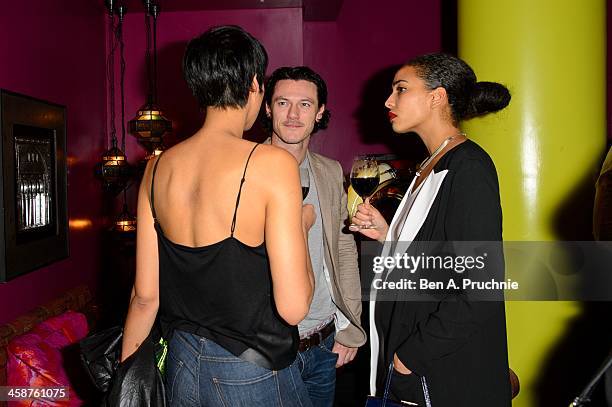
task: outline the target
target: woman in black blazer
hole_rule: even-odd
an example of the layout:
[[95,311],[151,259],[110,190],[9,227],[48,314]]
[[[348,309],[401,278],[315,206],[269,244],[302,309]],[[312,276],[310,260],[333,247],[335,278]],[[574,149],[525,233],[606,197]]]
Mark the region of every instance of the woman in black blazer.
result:
[[[385,104],[389,111],[389,118],[395,133],[416,132],[431,154],[421,165],[390,225],[369,202],[361,205],[352,220],[356,227],[351,227],[368,237],[385,243],[382,254],[392,256],[405,253],[413,255],[450,253],[433,242],[488,241],[491,261],[485,268],[485,275],[503,281],[502,218],[496,169],[489,155],[460,130],[460,121],[504,109],[510,101],[510,93],[503,85],[489,82],[478,82],[472,69],[461,59],[443,54],[429,54],[412,59],[396,73],[392,86],[392,92]],[[395,400],[416,401],[419,405],[503,407],[511,405],[504,304],[501,292],[490,292],[487,301],[476,301],[470,290],[456,289],[437,290],[427,301],[395,297],[393,301],[377,301],[371,301],[370,313],[372,360],[371,393],[381,393],[392,361],[390,393]],[[397,280],[404,276],[396,269],[387,269],[384,275],[387,280]],[[453,278],[468,275],[455,273]]]

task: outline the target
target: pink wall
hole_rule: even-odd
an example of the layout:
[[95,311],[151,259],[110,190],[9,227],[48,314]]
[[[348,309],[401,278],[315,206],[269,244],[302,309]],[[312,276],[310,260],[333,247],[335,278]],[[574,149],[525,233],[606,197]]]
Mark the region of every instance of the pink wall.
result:
[[92,227],[70,230],[70,258],[27,274],[0,286],[0,324],[9,321],[20,314],[55,297],[65,290],[81,284],[89,284],[93,289],[99,270],[100,247],[99,232],[101,223],[101,194],[99,184],[93,180],[93,167],[102,152],[105,122],[105,100],[104,35],[102,14],[94,1],[65,0],[60,9],[46,0],[29,0],[3,4],[0,23],[0,87],[67,106],[67,144],[69,163],[68,188],[69,219],[91,220]]
[[[390,132],[383,106],[390,84],[389,74],[382,71],[420,53],[438,51],[440,46],[439,0],[424,2],[407,2],[403,0],[386,0],[385,7],[373,6],[366,0],[345,1],[337,22],[304,22],[301,9],[293,8],[283,9],[170,12],[162,13],[158,20],[159,78],[159,103],[174,124],[174,134],[166,138],[171,144],[194,133],[201,124],[201,118],[194,99],[182,79],[181,60],[185,45],[189,39],[213,25],[238,24],[262,41],[270,57],[268,73],[280,66],[306,64],[317,70],[327,81],[330,93],[329,105],[333,115],[329,129],[314,137],[312,148],[339,160],[347,171],[355,154],[365,152],[400,152],[415,145],[409,141],[389,137]],[[126,82],[126,114],[130,120],[146,98],[146,84],[143,52],[144,42],[144,26],[141,13],[127,15],[125,25],[125,37],[127,61]],[[127,135],[127,152],[129,159],[142,157],[143,151],[132,136]],[[255,129],[250,136],[258,139],[261,130]]]
[[382,3],[365,0],[344,1],[337,22],[304,22],[304,63],[319,72],[327,82],[329,90],[329,107],[332,113],[329,129],[314,136],[312,148],[341,162],[346,173],[349,169],[354,155],[360,153],[394,152],[400,154],[410,154],[412,149],[420,149],[419,143],[412,137],[392,136],[383,104],[390,91],[390,85],[394,70],[390,68],[422,53],[439,51],[441,46],[440,21],[440,0],[424,1],[387,0]]
[[[312,143],[312,149],[339,160],[347,173],[354,154],[392,151],[401,155],[422,154],[423,150],[416,137],[399,138],[392,135],[383,104],[390,88],[392,72],[389,68],[421,53],[439,51],[441,45],[439,0],[424,2],[408,2],[404,0],[385,0],[385,7],[373,6],[368,0],[353,0],[344,2],[337,22],[304,22],[301,8],[254,10],[212,10],[177,12],[162,12],[158,20],[158,100],[168,119],[173,121],[174,133],[166,137],[167,143],[171,145],[193,134],[201,125],[202,118],[195,101],[182,78],[181,62],[186,42],[213,25],[234,24],[240,25],[260,40],[265,46],[270,58],[268,73],[281,66],[309,65],[319,72],[327,82],[330,94],[329,103],[332,114],[330,128],[316,135]],[[142,12],[126,15],[124,31],[126,55],[126,114],[129,121],[146,99],[146,72],[144,62],[144,25]],[[129,134],[126,141],[128,159],[133,162],[144,157],[144,151]],[[256,125],[247,137],[260,140],[266,134]],[[135,207],[137,188],[129,190],[129,205],[132,211]],[[121,210],[117,201],[116,211]]]
[[[182,75],[182,57],[188,41],[213,26],[233,24],[240,26],[260,40],[267,50],[269,58],[268,72],[281,66],[303,64],[303,52],[302,10],[298,8],[274,9],[179,11],[162,12],[158,19],[157,39],[158,49],[158,103],[167,118],[173,121],[173,132],[164,138],[167,145],[172,145],[192,135],[201,127],[203,118],[196,101],[187,86]],[[143,13],[139,11],[132,14],[128,12],[124,25],[124,35],[126,62],[125,94],[126,98],[126,121],[133,119],[137,111],[145,101],[147,93],[146,70],[144,57],[145,45],[145,33]],[[126,137],[126,153],[130,162],[135,163],[144,157],[145,151],[129,133]],[[128,208],[134,213],[136,205],[137,186],[128,191]],[[256,125],[251,131],[248,137],[260,140],[264,135],[262,129]],[[117,199],[115,211],[121,211],[121,202]]]
[[[182,58],[187,42],[212,26],[231,24],[239,25],[256,37],[264,44],[269,56],[269,71],[283,65],[294,65],[303,63],[302,28],[302,10],[297,8],[288,9],[228,10],[215,10],[161,13],[158,19],[158,101],[167,118],[173,121],[173,134],[166,138],[170,144],[192,135],[202,125],[202,116],[199,112],[196,101],[183,79],[181,70]],[[126,15],[124,32],[126,57],[126,119],[131,120],[146,98],[146,71],[144,63],[145,33],[142,13]],[[142,157],[144,151],[137,143],[134,137],[127,135],[127,153],[129,159]]]

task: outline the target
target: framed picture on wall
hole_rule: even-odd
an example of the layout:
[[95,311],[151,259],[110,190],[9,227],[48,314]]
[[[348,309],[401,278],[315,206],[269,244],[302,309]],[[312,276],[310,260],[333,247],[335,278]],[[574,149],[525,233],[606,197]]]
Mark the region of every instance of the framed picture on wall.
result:
[[2,151],[0,155],[1,176],[0,181],[0,281],[1,283],[69,256],[68,235],[66,141],[66,110],[64,106],[39,100],[34,98],[0,89],[0,131]]

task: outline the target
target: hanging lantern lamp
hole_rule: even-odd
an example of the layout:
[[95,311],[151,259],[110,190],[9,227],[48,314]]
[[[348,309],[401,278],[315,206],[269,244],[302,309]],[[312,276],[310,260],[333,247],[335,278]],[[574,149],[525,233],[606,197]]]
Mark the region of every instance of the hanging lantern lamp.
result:
[[[162,111],[157,104],[157,18],[159,14],[159,4],[152,4],[149,0],[145,0],[145,22],[146,44],[145,61],[147,70],[148,88],[148,94],[146,102],[138,111],[135,118],[129,122],[129,130],[133,135],[137,137],[139,143],[144,146],[147,151],[151,153],[163,144],[163,135],[172,130],[172,122],[165,117]],[[153,19],[153,31],[151,34],[151,16]],[[151,56],[151,41],[153,44],[153,56]]]
[[[113,1],[109,0],[105,2],[109,12],[109,54],[107,60],[107,73],[109,85],[110,119],[109,125],[111,136],[111,148],[103,153],[101,161],[98,165],[96,171],[102,182],[104,189],[109,192],[116,194],[125,188],[131,175],[131,168],[124,153],[125,147],[125,127],[123,124],[123,84],[124,66],[122,36],[122,27],[123,17],[125,13],[125,6],[120,6],[115,9],[113,5]],[[118,147],[117,131],[115,125],[115,88],[114,84],[115,80],[115,44],[118,40],[121,45],[121,58],[122,64],[121,79],[122,125],[123,131],[122,144],[123,150]],[[115,26],[115,10],[119,16],[119,23]]]
[[115,220],[113,227],[113,231],[120,233],[126,233],[135,232],[137,223],[136,217],[131,214],[128,209],[126,195],[127,188],[123,190],[124,196],[124,202],[122,211],[119,215]]

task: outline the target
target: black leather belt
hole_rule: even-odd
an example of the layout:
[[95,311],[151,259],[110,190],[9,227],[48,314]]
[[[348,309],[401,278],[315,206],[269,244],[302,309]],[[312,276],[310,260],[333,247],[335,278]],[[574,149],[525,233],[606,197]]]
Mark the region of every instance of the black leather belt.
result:
[[331,333],[335,331],[335,324],[333,320],[321,329],[320,330],[304,338],[300,339],[299,346],[298,348],[299,352],[303,352],[313,347],[318,345],[326,339]]

